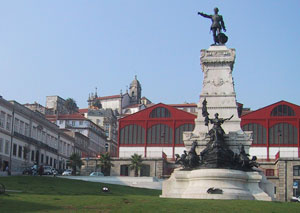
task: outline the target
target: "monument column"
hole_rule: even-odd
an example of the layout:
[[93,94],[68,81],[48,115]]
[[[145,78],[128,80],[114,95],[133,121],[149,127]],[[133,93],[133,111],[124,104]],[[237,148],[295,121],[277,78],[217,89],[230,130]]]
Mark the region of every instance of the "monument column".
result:
[[195,121],[195,128],[193,133],[197,135],[202,135],[207,133],[207,126],[205,126],[204,118],[202,115],[202,103],[206,98],[207,104],[207,109],[210,115],[208,117],[213,118],[215,113],[219,113],[219,116],[223,118],[228,118],[233,115],[233,118],[222,125],[223,129],[227,133],[230,131],[237,131],[241,130],[240,123],[240,118],[238,117],[238,113],[236,101],[236,94],[234,88],[234,84],[232,76],[233,67],[235,59],[235,49],[229,49],[224,45],[220,46],[210,46],[210,48],[206,50],[201,50],[201,54],[200,61],[204,78],[203,79],[203,85],[198,106],[198,115]]

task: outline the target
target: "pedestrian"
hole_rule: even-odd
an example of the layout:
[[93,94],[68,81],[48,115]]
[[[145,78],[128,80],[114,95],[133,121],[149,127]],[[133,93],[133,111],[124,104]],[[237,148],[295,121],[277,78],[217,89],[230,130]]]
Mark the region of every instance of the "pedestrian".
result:
[[44,169],[42,165],[40,165],[38,172],[40,176],[42,176],[44,172]]
[[5,170],[7,173],[8,176],[9,174],[9,169],[8,164],[5,169]]

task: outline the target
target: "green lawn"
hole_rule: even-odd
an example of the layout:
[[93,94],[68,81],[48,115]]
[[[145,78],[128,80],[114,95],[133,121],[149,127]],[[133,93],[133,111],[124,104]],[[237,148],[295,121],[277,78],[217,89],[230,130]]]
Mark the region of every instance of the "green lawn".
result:
[[[158,198],[162,191],[136,188],[123,186],[64,179],[51,177],[27,176],[19,176],[15,177],[0,177],[0,182],[5,184],[7,190],[18,190],[23,192],[7,192],[6,195],[0,195],[0,212],[60,212],[181,212],[236,212],[240,213],[247,212],[274,212],[283,213],[300,212],[300,203],[265,202],[259,201],[219,200],[200,200],[178,199],[172,199]],[[107,186],[111,189],[109,193],[105,193],[101,191],[103,186]]]

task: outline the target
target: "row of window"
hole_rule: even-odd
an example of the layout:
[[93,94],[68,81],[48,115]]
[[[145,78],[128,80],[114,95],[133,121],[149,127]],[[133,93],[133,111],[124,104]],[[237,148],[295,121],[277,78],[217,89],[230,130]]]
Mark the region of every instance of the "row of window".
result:
[[[300,176],[300,165],[296,165],[298,166],[293,166],[293,176]],[[265,172],[266,176],[275,176],[275,174],[274,169],[266,169]]]
[[[286,105],[282,104],[275,107],[271,112],[271,116],[295,116],[295,114],[294,110],[290,107]],[[166,118],[171,117],[171,114],[168,109],[167,109],[163,107],[158,107],[154,109],[151,112],[149,117],[152,118]],[[192,112],[194,112],[193,110]]]
[[271,116],[295,116],[295,114],[294,110],[290,107],[286,105],[279,105],[273,109],[271,113]]
[[[279,123],[269,128],[269,144],[273,145],[280,144],[293,145],[297,144],[298,140],[298,132],[296,127],[290,124],[286,123]],[[255,123],[250,123],[245,125],[241,128],[245,131],[253,131],[253,144],[261,144],[265,145],[267,141],[267,132],[266,128],[259,124]]]
[[[30,158],[31,162],[36,162],[56,167],[56,159],[51,159],[53,158],[48,156],[44,157],[44,154],[39,154],[39,151],[30,150],[25,146],[18,145],[14,143],[13,144],[12,151],[12,155],[21,159],[28,160],[29,160]],[[10,142],[7,140],[2,139],[4,138],[0,138],[0,153],[2,153],[8,155],[9,155],[10,146]],[[68,153],[71,153],[71,150],[69,150],[70,148],[68,147]]]
[[[161,124],[156,124],[158,125],[154,125],[147,130],[147,144],[173,144],[173,129],[168,126],[169,125]],[[132,125],[128,125],[121,129],[120,132],[120,144],[144,144],[145,142],[145,129],[139,125],[133,124]],[[193,124],[184,124],[175,129],[175,144],[183,144],[183,141],[182,136],[184,131],[191,131],[195,128]]]
[[8,131],[11,131],[12,115],[9,114],[5,115],[7,114],[3,111],[0,111],[0,128],[5,129]]
[[0,153],[2,153],[8,155],[9,155],[9,150],[10,144],[8,140],[4,140],[3,138],[0,138]]

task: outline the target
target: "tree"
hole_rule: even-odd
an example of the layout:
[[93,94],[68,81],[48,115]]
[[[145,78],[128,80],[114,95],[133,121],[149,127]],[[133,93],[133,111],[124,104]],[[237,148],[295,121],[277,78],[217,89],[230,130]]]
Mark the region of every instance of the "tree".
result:
[[66,99],[64,104],[69,114],[74,114],[72,113],[78,112],[78,107],[75,100],[71,98],[67,98],[69,99]]
[[72,169],[72,174],[75,175],[76,175],[77,166],[78,167],[80,168],[83,164],[83,163],[81,159],[81,156],[79,154],[75,153],[74,153],[69,157],[68,167],[69,165]]
[[110,168],[114,166],[111,162],[110,154],[107,152],[108,153],[100,154],[100,158],[99,158],[101,170],[103,172],[104,176],[109,176],[110,174]]
[[142,166],[142,156],[135,153],[136,154],[132,155],[130,161],[131,159],[131,163],[129,167],[132,170],[134,170],[134,175],[135,177],[139,176],[139,171],[141,170]]

